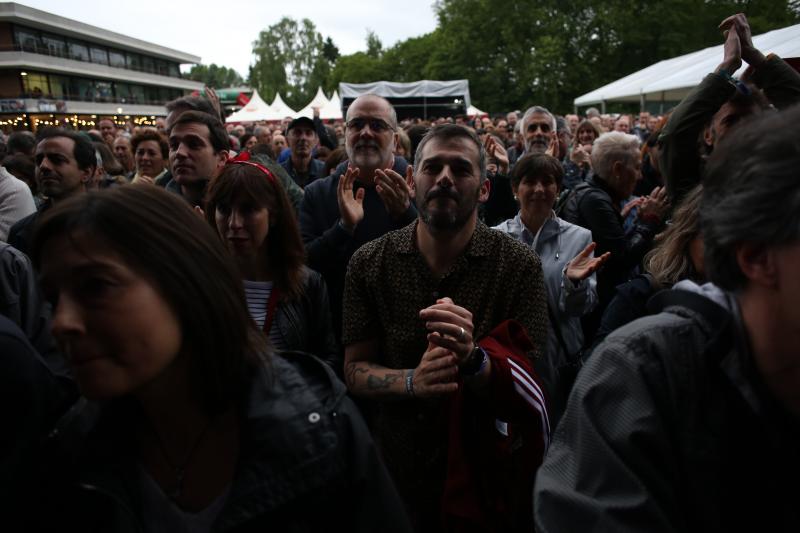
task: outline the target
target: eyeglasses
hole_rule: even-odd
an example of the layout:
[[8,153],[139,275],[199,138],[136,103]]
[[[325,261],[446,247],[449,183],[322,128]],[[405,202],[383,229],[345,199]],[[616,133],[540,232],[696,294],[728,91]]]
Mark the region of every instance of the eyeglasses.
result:
[[382,133],[389,130],[394,130],[394,128],[384,120],[376,118],[354,118],[346,123],[346,128],[358,132],[362,131],[367,125],[373,133]]

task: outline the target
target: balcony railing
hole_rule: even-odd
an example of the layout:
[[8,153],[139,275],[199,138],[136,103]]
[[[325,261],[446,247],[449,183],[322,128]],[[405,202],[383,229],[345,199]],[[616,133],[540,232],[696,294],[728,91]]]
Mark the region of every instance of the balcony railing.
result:
[[87,59],[82,57],[69,54],[68,51],[46,46],[42,44],[38,45],[30,44],[23,45],[13,44],[11,45],[0,45],[0,52],[7,52],[11,51],[32,53],[54,57],[102,65],[134,71],[182,79],[179,71],[175,74],[170,74],[169,69],[164,72],[154,66],[151,68],[146,68],[142,65],[131,65],[126,62],[126,66],[115,65],[111,65],[110,62],[96,61],[92,60],[91,56]]
[[30,92],[26,93],[22,93],[18,96],[4,96],[0,98],[5,99],[28,99],[64,101],[73,101],[103,103],[110,103],[126,105],[164,105],[171,99],[157,99],[153,100],[144,98],[128,97],[121,97],[105,95],[68,93],[61,95],[55,95],[38,92]]

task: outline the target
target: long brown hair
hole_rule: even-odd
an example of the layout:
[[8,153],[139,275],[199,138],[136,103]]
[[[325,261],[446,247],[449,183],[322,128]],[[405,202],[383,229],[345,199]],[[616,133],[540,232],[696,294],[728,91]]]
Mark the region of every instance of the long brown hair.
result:
[[247,198],[257,205],[266,207],[269,212],[269,232],[267,240],[267,253],[274,278],[275,285],[283,294],[285,300],[295,299],[302,294],[304,275],[305,251],[294,210],[283,187],[276,177],[269,172],[249,164],[227,164],[219,176],[211,181],[207,192],[205,206],[205,218],[221,240],[215,221],[217,207],[231,203],[234,198],[243,197]]
[[699,211],[702,194],[702,185],[698,185],[687,194],[679,206],[675,209],[669,225],[666,230],[656,236],[654,242],[654,247],[644,258],[645,270],[652,275],[656,284],[660,287],[669,287],[684,279],[692,279],[700,282],[702,277],[694,268],[690,255],[689,248],[691,243],[700,233],[700,220]]

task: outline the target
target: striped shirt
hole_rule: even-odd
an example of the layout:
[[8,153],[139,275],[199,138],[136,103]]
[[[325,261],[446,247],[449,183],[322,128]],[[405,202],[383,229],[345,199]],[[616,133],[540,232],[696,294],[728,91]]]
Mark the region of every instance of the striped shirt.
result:
[[[273,282],[269,281],[267,282],[243,280],[247,305],[250,315],[259,328],[263,330],[267,315],[267,308],[269,300],[273,287]],[[273,318],[269,334],[270,343],[278,350],[284,350],[288,348]]]

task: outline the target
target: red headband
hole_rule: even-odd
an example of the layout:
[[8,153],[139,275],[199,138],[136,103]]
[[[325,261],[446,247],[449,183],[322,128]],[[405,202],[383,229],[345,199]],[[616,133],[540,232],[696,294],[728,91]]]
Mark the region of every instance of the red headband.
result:
[[238,156],[228,158],[226,165],[240,164],[252,166],[258,169],[265,174],[270,182],[274,184],[276,183],[276,179],[272,172],[267,168],[259,163],[249,160],[251,159],[251,155],[249,151],[244,150],[237,155]]

